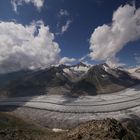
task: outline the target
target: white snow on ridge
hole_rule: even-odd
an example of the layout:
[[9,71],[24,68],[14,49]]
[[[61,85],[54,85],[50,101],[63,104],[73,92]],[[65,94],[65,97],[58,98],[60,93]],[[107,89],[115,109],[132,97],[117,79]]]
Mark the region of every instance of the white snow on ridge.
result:
[[118,78],[119,76],[116,72],[111,69],[110,67],[103,65],[105,71],[110,74]]
[[105,65],[103,65],[105,71],[108,72],[109,69],[110,68]]
[[71,67],[71,69],[73,69],[75,71],[80,71],[87,72],[88,71],[90,67],[86,66],[78,66],[80,67],[77,66],[75,67]]
[[124,70],[130,74],[132,76],[136,78],[140,79],[140,73],[135,71],[140,69],[137,67],[134,68],[124,69]]
[[124,70],[130,73],[139,73],[140,71],[140,67],[135,67],[133,68],[125,68]]
[[126,71],[128,71],[130,73],[134,73],[135,72],[137,68],[133,68],[129,69],[126,69]]
[[64,68],[63,71],[68,74],[72,74],[71,73],[70,69],[66,68]]
[[70,77],[77,76],[79,76],[77,75],[81,76],[82,73],[82,75],[86,73],[90,68],[89,66],[71,66],[73,67],[65,68],[63,69],[64,73],[68,74]]

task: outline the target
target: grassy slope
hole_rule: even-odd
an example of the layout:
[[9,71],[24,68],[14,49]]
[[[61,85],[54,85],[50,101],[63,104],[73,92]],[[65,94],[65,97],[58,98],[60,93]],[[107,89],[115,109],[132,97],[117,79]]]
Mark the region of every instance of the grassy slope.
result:
[[8,114],[4,113],[0,113],[0,140],[55,140],[58,134],[59,133],[55,133],[50,130],[46,128],[41,127],[30,123],[28,123],[20,119]]

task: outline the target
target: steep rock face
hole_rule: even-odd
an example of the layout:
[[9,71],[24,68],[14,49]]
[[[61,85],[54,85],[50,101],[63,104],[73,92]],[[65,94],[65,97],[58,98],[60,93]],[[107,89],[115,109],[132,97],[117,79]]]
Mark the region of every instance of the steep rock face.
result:
[[115,69],[110,68],[107,64],[102,64],[93,66],[89,66],[82,63],[78,63],[80,64],[69,66],[63,65],[55,66],[42,70],[38,70],[34,71],[29,70],[12,73],[3,75],[0,75],[0,97],[5,97],[28,96],[46,94],[66,94],[79,96],[82,95],[94,95],[104,93],[110,93],[118,91],[136,84],[139,83],[139,80],[133,78],[126,72],[117,68]]

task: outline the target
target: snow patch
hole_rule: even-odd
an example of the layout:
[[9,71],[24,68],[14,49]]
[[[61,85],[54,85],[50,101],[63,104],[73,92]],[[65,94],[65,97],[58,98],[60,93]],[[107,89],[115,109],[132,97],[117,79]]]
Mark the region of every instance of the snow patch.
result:
[[106,72],[108,72],[109,69],[110,68],[104,65],[103,66]]
[[52,131],[55,132],[64,132],[69,130],[57,129],[59,128],[53,128]]
[[89,69],[89,67],[85,66],[86,67],[82,66],[76,67],[78,66],[74,67],[71,67],[71,69],[73,69],[75,71],[80,71],[87,72]]
[[71,72],[70,69],[66,68],[62,70],[64,71],[64,72],[68,74],[72,73]]
[[91,68],[88,66],[73,66],[71,67],[62,69],[64,70],[62,71],[72,77],[75,76],[80,76],[82,71],[82,74],[84,74]]
[[126,69],[126,71],[128,71],[130,73],[134,73],[135,72],[137,68],[129,68],[131,69]]
[[103,78],[107,78],[109,76],[102,74],[101,77]]

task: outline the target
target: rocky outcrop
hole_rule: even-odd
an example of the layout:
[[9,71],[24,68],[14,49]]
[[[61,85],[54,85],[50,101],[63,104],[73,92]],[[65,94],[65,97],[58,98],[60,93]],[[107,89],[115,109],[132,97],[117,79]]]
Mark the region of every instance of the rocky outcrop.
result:
[[99,120],[94,120],[87,123],[82,124],[66,133],[64,136],[63,140],[67,139],[68,140],[113,140],[111,139],[116,140],[114,139],[120,140],[127,135],[128,131],[127,133],[127,130],[122,126],[123,125],[114,119],[111,119],[107,118],[109,119]]

